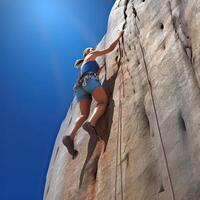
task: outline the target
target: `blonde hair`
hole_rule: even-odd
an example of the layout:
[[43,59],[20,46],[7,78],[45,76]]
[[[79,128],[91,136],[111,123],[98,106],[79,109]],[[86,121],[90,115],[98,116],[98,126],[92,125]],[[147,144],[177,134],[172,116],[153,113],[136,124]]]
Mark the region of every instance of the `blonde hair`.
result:
[[81,65],[83,63],[84,59],[88,54],[90,49],[93,47],[90,47],[86,48],[83,52],[83,56],[84,58],[80,59],[77,59],[75,62],[74,67],[78,68],[80,64]]

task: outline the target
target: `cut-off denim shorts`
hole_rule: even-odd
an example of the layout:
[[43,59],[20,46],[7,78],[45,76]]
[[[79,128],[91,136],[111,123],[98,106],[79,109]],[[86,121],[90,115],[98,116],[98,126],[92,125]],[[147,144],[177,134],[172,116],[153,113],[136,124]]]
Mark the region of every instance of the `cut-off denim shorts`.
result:
[[82,99],[91,99],[92,101],[92,95],[91,95],[94,90],[99,87],[101,87],[101,83],[99,81],[96,77],[92,75],[91,78],[87,79],[85,79],[85,80],[80,87],[76,87],[76,83],[74,86],[73,91],[74,89],[74,94],[78,102],[79,101]]

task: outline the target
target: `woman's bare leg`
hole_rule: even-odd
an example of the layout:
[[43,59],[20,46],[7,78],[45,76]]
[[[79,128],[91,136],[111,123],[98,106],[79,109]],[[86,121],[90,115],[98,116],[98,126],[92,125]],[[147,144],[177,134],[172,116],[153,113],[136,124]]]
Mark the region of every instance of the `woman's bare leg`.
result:
[[70,136],[73,141],[75,137],[78,130],[82,125],[84,121],[88,118],[90,110],[91,100],[92,99],[83,99],[79,101],[80,115],[75,121],[74,126],[73,124],[72,130]]
[[93,112],[93,113],[88,121],[89,121],[92,126],[95,126],[97,121],[104,113],[105,112],[108,101],[108,98],[106,93],[103,87],[99,87],[95,89],[92,94],[93,98],[96,100],[97,104]]

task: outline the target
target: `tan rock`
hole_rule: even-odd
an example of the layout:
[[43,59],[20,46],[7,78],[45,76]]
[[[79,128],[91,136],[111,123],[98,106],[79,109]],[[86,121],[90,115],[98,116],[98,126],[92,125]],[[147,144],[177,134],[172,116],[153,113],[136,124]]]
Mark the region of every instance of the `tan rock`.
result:
[[[81,154],[73,161],[62,144],[62,137],[70,132],[72,125],[79,113],[79,109],[75,99],[74,99],[62,124],[56,140],[46,180],[44,195],[44,200],[110,200],[114,199],[135,200],[171,200],[174,192],[174,200],[200,200],[200,83],[200,0],[173,0],[169,1],[159,0],[116,0],[109,17],[107,33],[96,48],[101,49],[108,46],[116,37],[118,30],[124,29],[124,37],[116,49],[105,57],[106,65],[106,72],[101,73],[101,81],[109,97],[109,104],[105,115],[100,119],[97,128],[104,140],[98,143],[94,148],[93,154],[83,171],[84,164],[87,154],[87,147],[90,138],[81,127],[76,138],[75,145]],[[97,60],[100,64],[103,58]],[[93,102],[91,112],[95,105]],[[80,188],[80,176],[82,184]],[[164,143],[162,147],[161,138]],[[166,161],[164,154],[166,152]]]

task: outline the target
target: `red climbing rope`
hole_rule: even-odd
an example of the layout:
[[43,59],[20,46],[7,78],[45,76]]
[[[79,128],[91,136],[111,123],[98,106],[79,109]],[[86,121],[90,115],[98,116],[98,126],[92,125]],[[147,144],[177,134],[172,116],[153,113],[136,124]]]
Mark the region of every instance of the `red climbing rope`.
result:
[[[121,155],[122,157],[122,97],[124,97],[124,76],[122,68],[120,68],[121,61],[122,55],[121,49],[120,46],[120,42],[119,44],[119,52],[120,54],[118,64],[118,70],[119,68],[121,69],[121,73],[119,77],[120,77],[119,84],[119,92],[118,111],[118,121],[117,138],[117,144],[116,150],[117,148],[116,155],[116,159],[115,176],[115,200],[117,199],[117,187],[118,171],[117,173],[118,167],[118,162],[120,166],[120,176],[121,196],[121,200],[123,200],[123,172],[121,160],[122,160]],[[118,159],[118,155],[119,153],[119,157]]]

